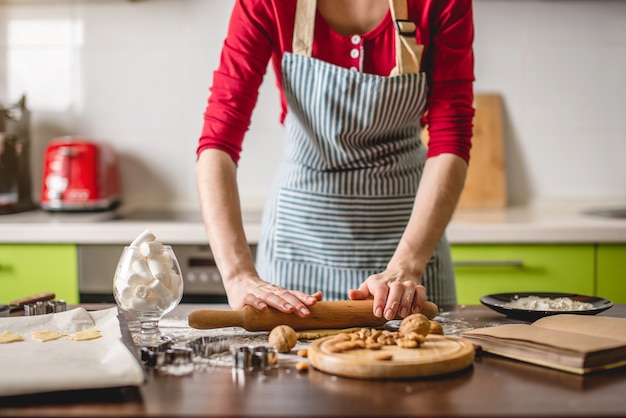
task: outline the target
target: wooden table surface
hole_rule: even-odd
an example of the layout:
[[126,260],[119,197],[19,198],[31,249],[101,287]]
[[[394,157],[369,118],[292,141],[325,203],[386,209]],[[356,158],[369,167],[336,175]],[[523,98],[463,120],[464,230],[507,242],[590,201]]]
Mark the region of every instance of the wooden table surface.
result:
[[[425,379],[374,381],[336,377],[314,370],[300,374],[292,367],[280,367],[268,372],[241,372],[226,366],[196,371],[186,376],[165,376],[149,374],[146,383],[140,387],[77,391],[0,398],[0,416],[182,416],[186,415],[227,416],[419,416],[447,417],[526,416],[532,417],[626,416],[626,368],[581,376],[487,355],[477,357],[472,367],[456,374]],[[463,321],[475,327],[508,322],[507,318],[482,306],[441,307],[446,319]],[[186,316],[191,310],[214,308],[208,305],[181,305],[168,316]],[[626,305],[617,305],[601,314],[626,318]]]

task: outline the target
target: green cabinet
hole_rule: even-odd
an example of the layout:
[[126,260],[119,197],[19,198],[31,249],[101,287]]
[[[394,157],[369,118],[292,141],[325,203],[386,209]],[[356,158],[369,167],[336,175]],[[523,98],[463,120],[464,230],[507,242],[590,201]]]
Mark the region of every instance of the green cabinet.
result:
[[451,249],[455,269],[458,300],[459,304],[479,304],[480,297],[489,294],[515,292],[562,292],[595,295],[595,245],[591,244],[576,245],[532,244],[452,244]]
[[76,245],[66,244],[0,244],[0,303],[7,303],[15,299],[43,292],[54,292],[57,299],[63,299],[69,304],[78,303],[79,295],[78,289],[77,250]]
[[597,246],[597,252],[596,256],[597,260],[596,266],[597,272],[597,282],[596,295],[610,299],[615,303],[626,303],[626,244],[601,244]]

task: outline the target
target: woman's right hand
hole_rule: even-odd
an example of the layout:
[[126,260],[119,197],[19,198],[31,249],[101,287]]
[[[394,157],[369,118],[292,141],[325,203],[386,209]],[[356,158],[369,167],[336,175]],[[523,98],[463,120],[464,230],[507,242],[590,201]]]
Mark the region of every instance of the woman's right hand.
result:
[[225,284],[228,297],[228,302],[232,309],[240,309],[247,305],[249,305],[260,311],[264,310],[269,306],[285,313],[293,313],[300,317],[307,317],[310,313],[308,307],[313,305],[318,301],[322,299],[322,293],[320,292],[310,295],[300,291],[288,290],[280,286],[271,284],[262,280],[258,277],[250,277],[246,278],[230,280]]

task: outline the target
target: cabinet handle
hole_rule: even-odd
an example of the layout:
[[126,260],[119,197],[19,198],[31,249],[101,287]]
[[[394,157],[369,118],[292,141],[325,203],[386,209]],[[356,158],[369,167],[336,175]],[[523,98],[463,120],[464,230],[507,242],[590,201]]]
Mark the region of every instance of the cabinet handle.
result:
[[454,267],[515,267],[520,268],[524,266],[523,260],[463,260],[459,261],[454,261],[453,263]]

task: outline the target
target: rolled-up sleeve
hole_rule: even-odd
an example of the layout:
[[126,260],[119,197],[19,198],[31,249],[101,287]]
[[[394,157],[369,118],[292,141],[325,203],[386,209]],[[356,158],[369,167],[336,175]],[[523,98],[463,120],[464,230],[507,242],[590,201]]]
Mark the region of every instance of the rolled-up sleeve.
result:
[[443,153],[453,153],[469,161],[470,154],[474,112],[473,103],[474,63],[473,45],[474,31],[472,5],[471,0],[437,1],[431,14],[431,37],[425,60],[425,70],[429,78],[429,87],[428,110],[425,118],[429,131],[428,157],[432,157]]

